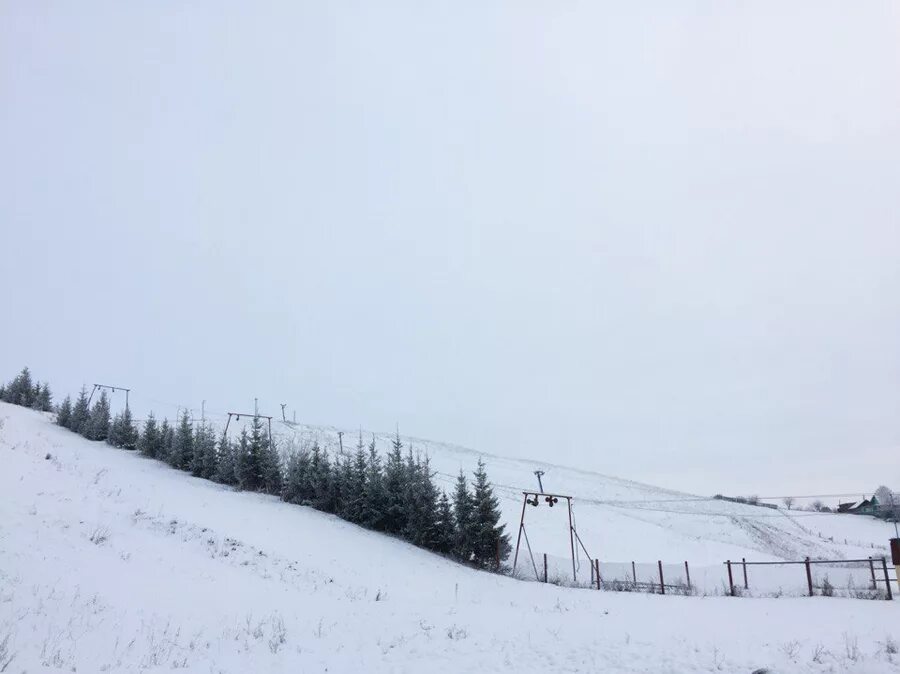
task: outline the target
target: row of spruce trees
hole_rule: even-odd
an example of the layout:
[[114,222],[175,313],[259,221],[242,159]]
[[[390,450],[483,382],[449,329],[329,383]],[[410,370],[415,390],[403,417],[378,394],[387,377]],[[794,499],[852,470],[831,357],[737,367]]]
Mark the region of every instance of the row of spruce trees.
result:
[[9,384],[0,384],[0,401],[27,407],[46,412],[52,411],[52,396],[48,382],[40,383],[33,380],[29,370],[26,366]]
[[[398,432],[389,451],[384,457],[378,453],[374,436],[366,446],[360,433],[355,452],[331,456],[315,442],[309,450],[294,452],[284,462],[271,441],[259,416],[253,417],[249,429],[243,428],[235,441],[217,436],[209,423],[194,423],[185,411],[174,425],[164,418],[160,423],[151,411],[139,432],[128,408],[111,417],[109,398],[104,390],[91,407],[87,391],[83,388],[74,403],[68,395],[56,409],[58,424],[91,440],[104,441],[114,446],[136,451],[197,476],[241,489],[277,495],[286,502],[313,507],[364,527],[398,536],[414,544],[483,568],[491,568],[509,556],[510,544],[500,520],[499,502],[490,483],[483,462],[479,459],[471,485],[461,470],[451,495],[437,488],[429,458],[405,449]],[[0,400],[47,410],[53,410],[49,385],[36,388],[26,367],[12,383],[0,389]],[[35,403],[35,390],[46,391],[46,405]],[[32,392],[23,398],[25,389]]]

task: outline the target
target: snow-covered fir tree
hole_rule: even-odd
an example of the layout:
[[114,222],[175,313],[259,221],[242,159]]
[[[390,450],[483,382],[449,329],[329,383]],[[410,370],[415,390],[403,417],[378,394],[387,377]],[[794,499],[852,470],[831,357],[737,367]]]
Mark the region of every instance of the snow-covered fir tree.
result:
[[309,504],[312,500],[313,495],[310,477],[310,452],[302,451],[293,453],[289,458],[287,463],[285,479],[282,492],[282,498],[285,502],[303,505]]
[[347,479],[347,491],[345,507],[349,521],[360,524],[364,524],[367,510],[367,494],[366,483],[368,470],[366,449],[360,432],[359,438]]
[[82,388],[74,405],[68,428],[74,432],[86,435],[86,428],[90,421],[89,398],[85,387]]
[[392,442],[392,447],[386,458],[384,469],[384,489],[385,493],[384,530],[390,533],[398,533],[402,532],[406,524],[405,516],[406,512],[404,505],[404,495],[406,484],[406,470],[401,451],[403,446],[398,432]]
[[207,479],[213,479],[217,472],[217,462],[216,441],[211,427],[205,423],[201,423],[196,426],[193,441],[193,453],[191,467],[191,471],[193,475]]
[[171,465],[172,463],[171,455],[173,451],[174,443],[174,429],[166,417],[160,425],[160,442],[158,450],[157,458],[161,460],[165,461]]
[[106,439],[107,443],[115,447],[122,447],[121,440],[123,421],[121,412],[114,415],[110,424],[108,435]]
[[215,481],[228,485],[233,485],[237,484],[235,447],[226,435],[223,434],[218,443],[217,459],[217,467]]
[[236,451],[236,472],[238,481],[237,484],[241,490],[250,491],[256,491],[259,486],[259,460],[258,453],[254,454],[251,450],[251,444],[246,428],[242,428],[238,440]]
[[174,433],[172,447],[169,457],[169,463],[174,467],[183,470],[190,470],[193,459],[193,435],[190,418],[188,412],[184,411],[181,416],[179,423]]
[[57,412],[57,424],[65,428],[69,428],[71,421],[73,411],[71,398],[68,394],[59,406]]
[[41,384],[37,399],[36,407],[41,411],[48,412],[52,411],[52,395],[48,381]]
[[365,480],[363,505],[364,509],[361,515],[361,523],[368,527],[378,530],[383,530],[385,517],[386,501],[384,478],[381,459],[377,451],[374,434],[368,448],[368,455]]
[[122,415],[120,437],[121,447],[127,450],[136,450],[139,434],[134,422],[133,415],[127,405]]
[[448,498],[446,492],[442,491],[438,501],[436,519],[436,534],[433,549],[437,552],[444,554],[448,554],[453,550],[456,539],[456,531],[455,522],[449,499]]
[[310,479],[312,496],[311,501],[313,506],[326,512],[334,512],[334,482],[330,460],[327,451],[322,451],[316,441],[310,453]]
[[148,415],[138,442],[138,450],[145,456],[152,458],[161,458],[162,439],[160,429],[152,410]]
[[108,397],[105,390],[103,390],[91,410],[89,418],[81,433],[88,439],[98,441],[105,441],[108,437],[110,426],[110,406]]
[[261,489],[266,493],[274,495],[280,495],[283,487],[283,475],[282,471],[281,458],[276,447],[275,447],[267,433],[263,438],[263,443],[260,456],[261,464],[260,468],[261,474]]
[[464,473],[461,469],[455,485],[453,496],[453,510],[455,525],[455,540],[452,553],[464,562],[471,562],[474,551],[477,528],[475,519],[473,498],[468,489],[468,484]]
[[26,365],[20,373],[11,383],[7,390],[7,401],[20,406],[31,407],[34,396],[33,382],[29,368]]
[[475,473],[472,500],[474,507],[474,538],[473,555],[475,563],[485,567],[499,567],[499,563],[507,558],[511,549],[509,536],[504,533],[505,525],[499,523],[501,517],[499,500],[494,494],[486,472],[484,462],[479,458]]
[[259,491],[265,489],[265,481],[263,473],[264,459],[263,455],[265,442],[262,421],[259,416],[255,415],[251,422],[249,435],[242,429],[239,448],[239,485],[242,490],[251,491]]

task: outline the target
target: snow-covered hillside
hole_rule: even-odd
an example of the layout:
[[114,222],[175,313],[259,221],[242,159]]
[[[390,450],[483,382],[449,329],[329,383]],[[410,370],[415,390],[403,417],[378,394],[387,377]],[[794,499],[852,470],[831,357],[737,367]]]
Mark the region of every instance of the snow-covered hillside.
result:
[[[591,557],[608,562],[655,562],[659,560],[720,567],[726,559],[768,560],[814,558],[844,559],[888,555],[887,540],[894,534],[891,525],[869,518],[771,509],[712,499],[709,495],[693,495],[569,467],[501,457],[450,444],[418,438],[400,436],[405,446],[429,455],[441,485],[449,491],[459,470],[471,471],[480,455],[486,462],[511,534],[517,530],[522,504],[522,491],[538,488],[534,470],[544,470],[543,483],[546,491],[574,496],[575,525]],[[569,556],[569,541],[565,509],[538,508],[526,510],[528,534],[534,551],[560,557]],[[284,451],[309,446],[314,440],[334,453],[342,445],[337,432],[343,432],[343,450],[351,452],[359,437],[359,431],[274,421],[273,434]],[[375,433],[376,442],[383,453],[389,449],[393,434]],[[362,431],[363,442],[368,443],[374,434]]]
[[[48,416],[0,403],[0,668],[12,657],[7,671],[163,671],[180,666],[196,672],[399,672],[604,671],[627,672],[750,671],[764,666],[774,671],[900,672],[890,647],[900,603],[827,598],[735,599],[723,597],[679,597],[587,591],[519,581],[466,568],[386,536],[366,531],[328,515],[257,494],[235,492],[102,443],[92,443],[53,425]],[[578,506],[579,529],[596,525],[597,545],[609,545],[634,522],[637,541],[658,530],[660,546],[667,540],[680,559],[689,548],[675,546],[693,535],[685,523],[694,522],[695,549],[718,555],[729,548],[740,551],[745,540],[726,538],[741,526],[723,527],[704,538],[701,516],[638,511],[598,504]],[[640,485],[554,468],[547,473],[555,490],[566,488],[599,500],[662,492]],[[446,472],[470,467],[475,457],[465,451],[422,444]],[[494,479],[511,487],[522,482],[523,464],[489,460]],[[615,552],[630,557],[624,545]]]

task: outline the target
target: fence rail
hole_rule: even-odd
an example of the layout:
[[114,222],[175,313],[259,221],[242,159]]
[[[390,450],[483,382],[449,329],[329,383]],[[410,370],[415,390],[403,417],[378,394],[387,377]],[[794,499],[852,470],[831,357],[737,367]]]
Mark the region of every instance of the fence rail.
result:
[[534,575],[534,579],[540,582],[608,590],[652,592],[662,594],[689,594],[693,592],[689,562],[668,563],[658,560],[652,563],[626,562],[621,563],[603,562],[597,559],[578,559],[574,581],[568,566],[572,560],[543,553],[537,556],[533,563],[525,565]]
[[[739,561],[726,560],[723,564],[727,567],[728,585],[730,596],[736,596],[735,573],[735,567],[740,565],[743,578],[743,590],[749,590],[748,567],[755,566],[781,566],[800,565],[804,566],[808,596],[815,596],[816,585],[813,576],[813,566],[818,565],[827,565],[834,569],[852,569],[854,564],[858,565],[863,564],[868,566],[871,585],[871,589],[877,591],[879,583],[884,583],[886,599],[893,600],[893,594],[891,586],[891,582],[897,582],[896,578],[890,577],[886,558],[882,556],[859,559],[816,560],[807,557],[803,560],[767,561],[747,561],[744,557]],[[830,584],[827,573],[823,581],[818,587],[823,595],[834,591],[834,586]],[[852,574],[850,578],[852,583]]]

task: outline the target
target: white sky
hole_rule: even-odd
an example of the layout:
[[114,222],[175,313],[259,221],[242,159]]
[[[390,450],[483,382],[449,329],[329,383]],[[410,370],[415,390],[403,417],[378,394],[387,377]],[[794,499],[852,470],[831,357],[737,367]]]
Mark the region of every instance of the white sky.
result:
[[9,380],[25,362],[63,394],[99,380],[130,385],[138,397],[223,409],[250,406],[255,395],[272,414],[286,401],[302,421],[401,431],[509,455],[540,458],[705,494],[868,490],[900,479],[900,8],[897,2],[326,2],[12,2],[0,3],[0,271],[5,279],[0,378]]

